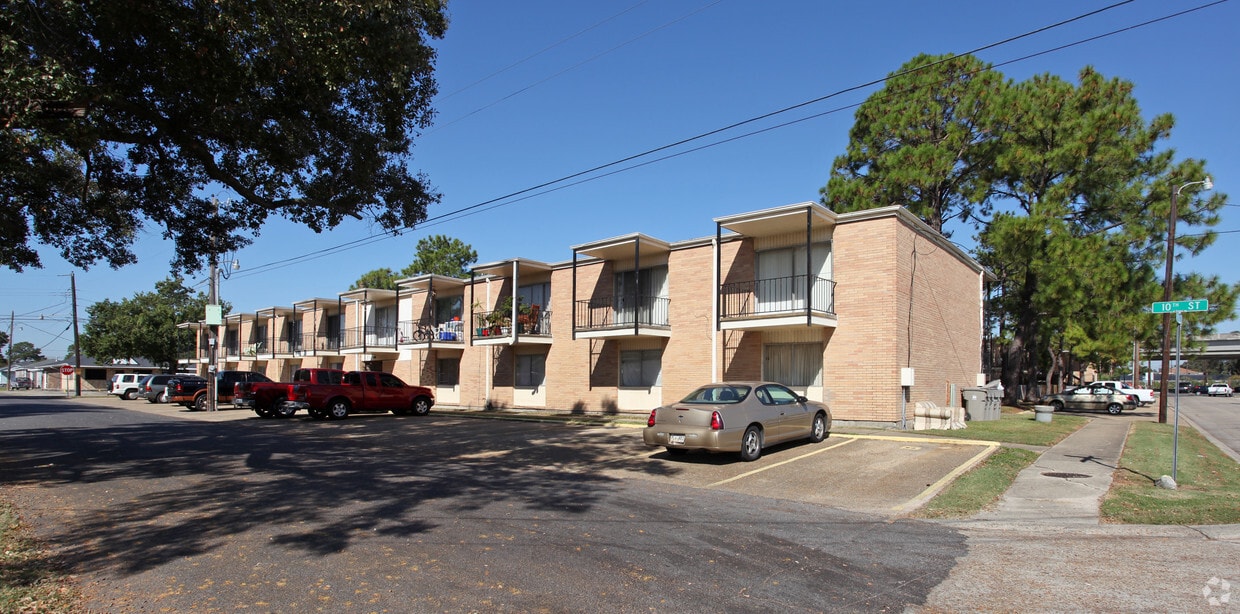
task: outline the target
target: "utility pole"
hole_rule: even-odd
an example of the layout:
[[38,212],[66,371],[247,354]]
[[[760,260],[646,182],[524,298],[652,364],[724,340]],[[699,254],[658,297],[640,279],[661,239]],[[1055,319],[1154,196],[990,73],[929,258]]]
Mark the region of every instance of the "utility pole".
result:
[[11,311],[9,335],[8,336],[8,348],[7,375],[6,380],[10,389],[12,389],[12,381],[13,359],[12,353],[14,341],[14,328],[15,312]]
[[79,338],[79,327],[77,303],[75,277],[72,270],[70,274],[71,280],[71,292],[72,300],[74,340],[75,358],[75,369],[74,373],[75,381],[75,396],[81,397],[81,381],[82,377],[81,354]]
[[217,363],[218,337],[219,326],[212,315],[213,309],[219,305],[218,292],[218,276],[216,254],[212,253],[209,271],[209,296],[207,310],[208,334],[208,388],[207,392],[208,398],[208,411],[217,411],[217,397],[218,393],[217,379],[218,367]]

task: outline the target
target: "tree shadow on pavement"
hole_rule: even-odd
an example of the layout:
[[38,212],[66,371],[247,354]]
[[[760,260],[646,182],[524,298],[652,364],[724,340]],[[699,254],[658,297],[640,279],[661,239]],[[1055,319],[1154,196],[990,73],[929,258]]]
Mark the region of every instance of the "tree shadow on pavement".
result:
[[428,532],[442,522],[499,503],[533,512],[585,513],[616,488],[618,479],[604,475],[603,468],[669,474],[679,470],[640,456],[617,454],[633,444],[633,431],[584,435],[570,426],[463,419],[434,415],[427,417],[376,416],[328,422],[301,420],[204,423],[178,420],[118,420],[113,426],[2,430],[4,445],[0,457],[0,485],[37,513],[58,515],[49,538],[63,545],[62,556],[78,569],[136,574],[179,558],[211,552],[235,537],[251,531],[270,532],[270,543],[316,557],[345,551],[363,535],[410,536]]

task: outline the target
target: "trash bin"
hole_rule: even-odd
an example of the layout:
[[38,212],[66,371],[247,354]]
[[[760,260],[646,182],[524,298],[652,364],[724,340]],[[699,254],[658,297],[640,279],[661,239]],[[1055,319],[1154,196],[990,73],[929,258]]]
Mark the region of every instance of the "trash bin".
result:
[[1054,406],[1044,405],[1034,405],[1035,419],[1038,422],[1052,422],[1054,410]]
[[962,393],[964,406],[966,413],[966,419],[970,421],[980,421],[997,420],[999,415],[992,415],[987,403],[987,391],[982,388],[965,388]]

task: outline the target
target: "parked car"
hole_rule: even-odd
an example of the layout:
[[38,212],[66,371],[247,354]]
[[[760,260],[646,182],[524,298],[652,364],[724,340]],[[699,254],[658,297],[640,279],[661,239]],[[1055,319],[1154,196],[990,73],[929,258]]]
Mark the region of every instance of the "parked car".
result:
[[1233,393],[1233,389],[1225,382],[1218,382],[1209,385],[1206,392],[1209,396],[1224,396],[1231,397]]
[[[171,392],[168,400],[173,403],[177,403],[197,411],[205,411],[208,407],[208,380],[194,375],[193,379],[179,380],[177,386],[170,385]],[[234,391],[237,383],[246,382],[271,382],[270,378],[259,372],[227,370],[216,372],[216,397],[219,405],[234,403]]]
[[1101,380],[1092,383],[1096,384],[1108,386],[1117,390],[1122,393],[1132,395],[1136,397],[1139,404],[1144,405],[1148,405],[1155,402],[1155,391],[1151,389],[1141,388],[1134,387],[1125,382],[1113,380]]
[[774,444],[797,439],[807,439],[816,443],[827,438],[831,425],[831,412],[825,404],[808,400],[781,384],[769,382],[722,382],[700,387],[678,402],[652,410],[648,418],[648,426],[643,432],[644,443],[651,447],[664,446],[669,454],[678,455],[695,449],[713,452],[738,452],[743,462],[759,459],[763,448]]
[[344,373],[338,383],[297,383],[287,388],[287,399],[280,403],[277,412],[280,417],[287,417],[304,408],[314,419],[343,419],[356,412],[391,412],[398,415],[427,415],[435,401],[433,391],[426,387],[407,384],[391,373],[364,371],[353,371]]
[[164,402],[175,403],[192,408],[192,403],[194,392],[203,391],[207,389],[208,380],[200,376],[191,374],[182,374],[169,379],[165,389]]
[[1208,384],[1194,384],[1191,391],[1193,394],[1198,395],[1207,394],[1208,390]]
[[142,374],[134,373],[117,373],[112,378],[108,394],[115,395],[126,400],[133,400],[139,396],[141,380],[146,376]]
[[167,382],[177,376],[172,374],[155,374],[144,379],[140,395],[150,403],[168,403],[168,398],[166,395]]
[[298,403],[285,403],[301,392],[300,386],[306,385],[329,384],[336,385],[340,384],[346,372],[338,369],[305,368],[294,371],[290,382],[253,381],[239,382],[234,385],[233,403],[237,408],[251,408],[260,418],[287,418],[293,416],[301,407]]
[[1180,394],[1189,394],[1193,392],[1194,384],[1188,381],[1183,381],[1179,383],[1177,390]]
[[1092,411],[1104,410],[1113,415],[1118,415],[1125,409],[1136,409],[1140,404],[1135,395],[1127,394],[1105,385],[1091,384],[1066,390],[1060,393],[1045,396],[1040,400],[1040,404],[1053,406],[1056,411],[1062,411],[1066,409]]
[[31,379],[27,377],[17,377],[13,379],[10,388],[12,390],[31,390],[33,385]]

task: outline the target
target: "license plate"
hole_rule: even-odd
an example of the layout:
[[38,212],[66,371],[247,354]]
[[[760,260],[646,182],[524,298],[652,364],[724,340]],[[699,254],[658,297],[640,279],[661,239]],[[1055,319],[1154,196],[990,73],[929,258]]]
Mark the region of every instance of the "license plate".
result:
[[685,442],[685,435],[681,434],[679,435],[673,434],[669,436],[669,444],[676,445],[683,445]]

